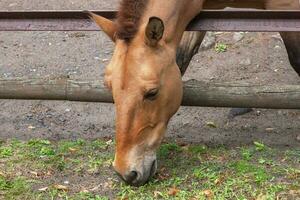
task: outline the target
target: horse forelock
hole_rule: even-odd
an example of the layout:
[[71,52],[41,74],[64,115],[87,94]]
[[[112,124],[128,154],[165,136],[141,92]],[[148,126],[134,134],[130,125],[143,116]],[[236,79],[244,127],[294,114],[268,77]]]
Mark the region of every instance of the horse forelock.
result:
[[117,31],[116,35],[118,39],[124,40],[127,42],[129,42],[134,38],[138,31],[142,15],[148,3],[148,0],[122,0],[120,4],[119,13],[118,11],[117,20]]

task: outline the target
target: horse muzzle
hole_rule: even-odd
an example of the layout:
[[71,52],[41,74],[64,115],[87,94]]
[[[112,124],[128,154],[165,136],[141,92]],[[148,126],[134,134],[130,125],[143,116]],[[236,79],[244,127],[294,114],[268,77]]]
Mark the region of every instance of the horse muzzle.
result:
[[145,184],[153,177],[156,172],[157,168],[157,162],[156,157],[154,160],[153,158],[150,162],[148,161],[143,162],[143,165],[139,166],[141,167],[135,166],[134,166],[130,168],[131,170],[126,171],[122,176],[122,174],[118,172],[117,168],[115,166],[114,168],[117,174],[126,184],[137,187],[141,186]]

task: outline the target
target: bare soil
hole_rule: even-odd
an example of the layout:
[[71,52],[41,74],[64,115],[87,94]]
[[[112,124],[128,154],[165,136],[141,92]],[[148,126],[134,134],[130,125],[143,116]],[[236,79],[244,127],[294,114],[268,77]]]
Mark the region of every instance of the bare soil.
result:
[[[63,76],[68,75],[73,78],[102,79],[104,68],[111,56],[114,46],[102,32],[0,32],[0,78],[27,77]],[[219,108],[181,107],[170,123],[167,138],[187,143],[199,143],[211,145],[224,145],[233,146],[260,141],[271,146],[289,146],[299,147],[300,127],[300,110],[272,110],[256,109],[251,113],[229,120],[227,116],[230,109]],[[208,50],[201,50],[194,58],[183,80],[195,79],[216,82],[225,82],[240,81],[252,83],[273,84],[300,84],[300,79],[290,66],[285,48],[277,33],[246,33],[243,39],[237,43],[233,39],[233,33],[217,33],[217,42],[225,43],[228,47],[226,52],[218,53],[212,48]],[[35,138],[42,138],[53,140],[82,138],[87,139],[110,137],[114,136],[114,109],[113,104],[34,101],[0,100],[0,139],[16,138],[24,140]],[[113,9],[117,7],[117,0],[87,1],[76,0],[64,1],[52,0],[48,1],[34,0],[1,0],[0,5],[0,10],[38,10],[57,9],[61,10],[76,9],[84,10]],[[216,124],[216,129],[206,125],[208,121]]]

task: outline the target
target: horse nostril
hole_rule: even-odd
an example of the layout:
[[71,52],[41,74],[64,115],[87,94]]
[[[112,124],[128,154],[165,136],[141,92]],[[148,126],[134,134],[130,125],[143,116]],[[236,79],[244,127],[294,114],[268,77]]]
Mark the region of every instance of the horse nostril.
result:
[[131,184],[137,179],[138,175],[139,174],[135,171],[132,171],[130,172],[124,176],[125,181],[129,184]]

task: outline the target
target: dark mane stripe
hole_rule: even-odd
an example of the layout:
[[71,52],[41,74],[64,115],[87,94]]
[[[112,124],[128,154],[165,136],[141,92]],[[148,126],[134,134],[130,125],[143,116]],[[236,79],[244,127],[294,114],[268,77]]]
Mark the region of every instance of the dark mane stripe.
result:
[[116,35],[118,39],[125,40],[126,42],[130,42],[134,37],[138,31],[140,23],[140,20],[147,4],[148,4],[148,0],[122,0],[120,6],[119,11],[117,17],[117,35]]

